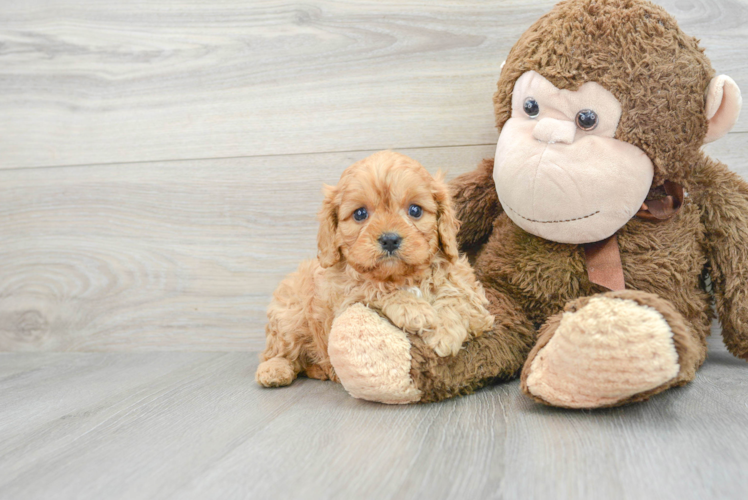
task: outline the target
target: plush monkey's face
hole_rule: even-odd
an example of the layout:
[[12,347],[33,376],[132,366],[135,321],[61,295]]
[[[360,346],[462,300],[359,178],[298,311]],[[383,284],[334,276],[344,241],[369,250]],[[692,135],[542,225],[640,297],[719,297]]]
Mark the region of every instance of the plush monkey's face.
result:
[[622,110],[619,102],[613,94],[594,82],[585,83],[576,91],[560,90],[534,70],[523,74],[514,85],[511,117],[502,128],[495,157],[494,178],[499,199],[507,215],[519,226],[527,232],[552,241],[577,244],[599,241],[612,235],[636,214],[644,201],[652,184],[654,168],[646,154],[637,147],[614,138]]

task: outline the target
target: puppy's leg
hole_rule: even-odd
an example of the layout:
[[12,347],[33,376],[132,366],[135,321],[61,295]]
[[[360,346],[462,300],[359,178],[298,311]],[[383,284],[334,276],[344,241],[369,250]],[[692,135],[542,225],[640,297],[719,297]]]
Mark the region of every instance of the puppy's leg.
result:
[[493,325],[494,318],[487,309],[488,302],[483,291],[466,259],[463,257],[450,267],[449,273],[435,276],[437,294],[433,304],[438,316],[436,329],[424,332],[422,337],[427,345],[433,348],[439,356],[457,355],[461,346],[470,336],[475,337],[490,329]]
[[297,372],[292,362],[285,358],[281,357],[275,357],[261,363],[258,368],[256,374],[256,381],[261,385],[265,387],[278,387],[290,385],[292,381],[297,377]]
[[437,355],[443,357],[457,354],[463,343],[467,340],[469,333],[457,308],[447,305],[440,305],[437,310],[438,318],[436,329],[424,331],[421,335],[425,343],[435,351]]
[[406,290],[399,290],[386,296],[380,304],[370,304],[371,307],[380,309],[385,316],[397,327],[407,332],[417,334],[421,334],[425,331],[432,330],[436,327],[437,320],[437,316],[436,312],[431,304],[425,300]]
[[325,366],[318,364],[314,364],[310,366],[305,369],[304,374],[309,378],[321,380],[330,380],[334,382],[340,382],[331,364],[328,362]]
[[313,274],[318,265],[314,260],[301,263],[297,272],[293,273],[283,280],[274,293],[267,312],[268,320],[266,327],[266,350],[260,355],[261,361],[256,373],[256,382],[266,387],[277,387],[289,385],[308,364],[307,360],[314,355],[309,352],[314,344],[307,312],[312,306],[314,289]]

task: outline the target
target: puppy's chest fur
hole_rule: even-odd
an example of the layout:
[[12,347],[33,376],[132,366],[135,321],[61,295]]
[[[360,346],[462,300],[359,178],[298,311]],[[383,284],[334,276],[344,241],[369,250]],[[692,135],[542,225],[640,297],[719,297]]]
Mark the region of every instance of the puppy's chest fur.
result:
[[327,306],[335,314],[349,306],[358,303],[362,303],[375,309],[389,296],[395,293],[405,293],[433,304],[435,297],[436,286],[433,272],[429,272],[418,278],[408,278],[401,283],[387,282],[378,282],[366,279],[343,263],[327,269],[320,268],[315,275],[315,296]]

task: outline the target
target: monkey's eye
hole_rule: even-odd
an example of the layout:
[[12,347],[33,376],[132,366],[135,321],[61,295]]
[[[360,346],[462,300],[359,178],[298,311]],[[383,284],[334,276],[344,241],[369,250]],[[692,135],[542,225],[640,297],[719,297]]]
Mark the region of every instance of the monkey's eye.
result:
[[421,207],[417,205],[413,204],[409,206],[408,215],[415,219],[419,219],[422,215],[423,212]]
[[360,207],[362,208],[359,208],[353,212],[353,217],[355,221],[360,222],[368,218],[368,212],[366,208],[364,207]]
[[576,118],[576,122],[577,126],[583,130],[590,131],[597,127],[599,121],[597,115],[594,111],[587,109],[578,112]]
[[530,117],[533,118],[537,117],[539,113],[539,105],[537,101],[532,97],[528,97],[524,102],[523,107],[524,112]]

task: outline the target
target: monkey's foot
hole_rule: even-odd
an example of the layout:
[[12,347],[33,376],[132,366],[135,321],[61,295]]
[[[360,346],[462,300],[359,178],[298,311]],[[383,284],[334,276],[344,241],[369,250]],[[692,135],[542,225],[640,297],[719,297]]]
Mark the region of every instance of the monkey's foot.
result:
[[690,329],[669,303],[653,295],[640,292],[627,291],[609,293],[579,300],[567,306],[566,311],[550,318],[541,331],[538,342],[525,363],[521,379],[523,391],[534,399],[549,405],[571,408],[594,408],[618,405],[642,400],[679,382],[690,380],[691,374],[678,378],[681,368],[674,338],[689,337]]
[[335,372],[346,390],[354,397],[371,401],[392,404],[404,404],[420,401],[421,393],[414,384],[410,375],[411,363],[410,344],[405,333],[364,305],[357,304],[350,307],[334,320],[328,342],[328,353]]

